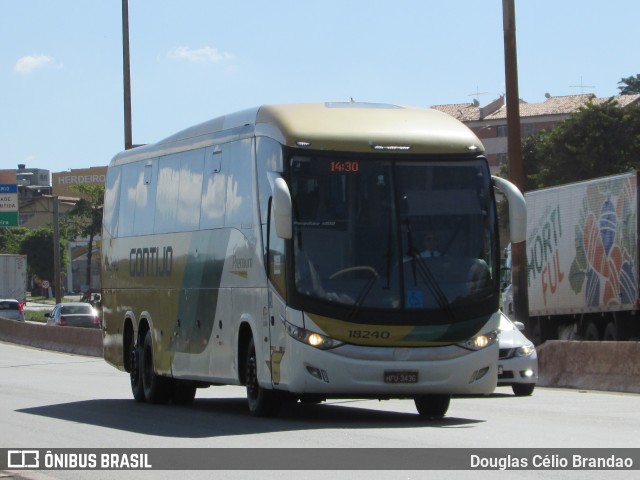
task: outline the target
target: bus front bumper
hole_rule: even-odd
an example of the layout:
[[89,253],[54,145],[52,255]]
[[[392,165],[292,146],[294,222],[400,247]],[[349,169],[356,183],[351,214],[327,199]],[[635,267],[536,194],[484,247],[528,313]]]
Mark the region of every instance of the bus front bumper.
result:
[[498,342],[481,350],[471,351],[455,345],[439,347],[401,348],[346,345],[330,350],[320,350],[291,340],[279,366],[279,383],[274,382],[274,388],[298,394],[322,394],[328,397],[347,397],[356,396],[378,398],[386,397],[399,398],[427,394],[489,394],[495,390],[497,383]]

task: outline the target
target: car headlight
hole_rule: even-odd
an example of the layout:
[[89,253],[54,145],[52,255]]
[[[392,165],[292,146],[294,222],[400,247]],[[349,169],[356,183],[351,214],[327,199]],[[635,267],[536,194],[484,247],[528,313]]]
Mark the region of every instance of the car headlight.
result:
[[496,343],[498,338],[498,331],[493,331],[491,332],[477,335],[463,343],[458,343],[457,345],[463,348],[470,350],[476,351],[481,350],[490,346]]
[[319,349],[328,350],[343,345],[343,342],[337,340],[321,334],[299,327],[293,325],[289,323],[285,323],[285,327],[288,334],[296,340]]
[[535,348],[533,344],[526,344],[516,349],[516,356],[529,356],[534,352]]

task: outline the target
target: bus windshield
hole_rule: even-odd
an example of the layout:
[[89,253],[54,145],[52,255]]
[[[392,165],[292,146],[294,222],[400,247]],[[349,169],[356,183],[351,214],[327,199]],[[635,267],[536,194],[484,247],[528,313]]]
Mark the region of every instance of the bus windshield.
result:
[[317,155],[291,157],[289,173],[293,205],[293,221],[294,283],[297,294],[319,301],[360,310],[436,309],[447,310],[453,305],[462,306],[483,300],[496,293],[496,217],[490,190],[490,176],[485,159],[435,159],[415,156],[355,157]]

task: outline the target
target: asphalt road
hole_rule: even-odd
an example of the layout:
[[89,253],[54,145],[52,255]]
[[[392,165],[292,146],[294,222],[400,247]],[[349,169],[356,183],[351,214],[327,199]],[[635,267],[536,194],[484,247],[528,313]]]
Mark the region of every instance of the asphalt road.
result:
[[[426,422],[417,415],[413,402],[408,400],[378,401],[348,400],[332,401],[319,405],[296,405],[275,419],[252,418],[247,414],[243,387],[215,387],[199,390],[194,404],[189,407],[147,405],[132,401],[127,375],[106,364],[102,359],[63,354],[0,343],[0,448],[233,448],[268,448],[289,449],[293,456],[296,448],[445,448],[533,448],[636,448],[640,446],[640,395],[538,388],[531,397],[515,398],[509,388],[500,388],[491,396],[453,399],[448,415],[443,420]],[[415,471],[288,471],[283,467],[282,471],[171,472],[67,471],[28,472],[27,478],[51,479],[116,478],[294,478],[307,480],[333,478],[365,479],[470,478],[514,478],[506,472],[453,471],[441,472]],[[637,472],[567,471],[544,471],[542,478],[637,478]],[[540,479],[541,471],[517,471],[519,479]]]

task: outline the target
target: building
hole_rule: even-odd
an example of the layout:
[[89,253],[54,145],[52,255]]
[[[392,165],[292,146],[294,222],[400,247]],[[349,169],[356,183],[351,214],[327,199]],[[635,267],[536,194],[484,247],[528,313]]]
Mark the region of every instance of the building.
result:
[[21,186],[39,187],[50,187],[50,171],[48,170],[36,168],[26,168],[26,164],[19,164],[16,172],[17,184]]
[[[485,151],[492,173],[498,172],[501,165],[507,161],[507,123],[506,108],[503,95],[482,108],[477,100],[472,103],[460,104],[437,105],[430,107],[444,112],[456,118],[464,123],[478,136],[485,146]],[[546,93],[546,101],[538,103],[528,103],[521,100],[520,107],[520,115],[521,133],[523,137],[533,135],[544,129],[549,130],[559,122],[563,121],[588,103],[603,103],[612,99],[618,102],[622,107],[633,104],[640,103],[640,94],[630,95],[622,95],[614,97],[598,98],[592,94],[575,95],[554,97]]]
[[19,164],[16,170],[16,182],[18,186],[18,194],[20,210],[24,201],[30,200],[45,195],[51,195],[50,175],[50,171],[45,169],[35,168],[27,168],[25,164]]
[[[53,209],[54,197],[58,198],[58,211],[61,219],[65,218],[82,195],[72,187],[80,183],[105,185],[105,180],[107,167],[91,167],[84,169],[74,169],[64,172],[50,174],[49,170],[34,168],[27,168],[22,163],[15,172],[18,184],[19,226],[31,229],[51,226],[53,222]],[[96,237],[93,242],[90,278],[87,284],[87,262],[88,240],[84,239],[69,240],[68,247],[69,263],[63,285],[67,292],[76,292],[89,290],[99,291],[100,287],[100,238]]]
[[[53,222],[53,196],[45,194],[26,198],[20,198],[19,205],[19,226],[32,229],[51,226]],[[74,206],[78,199],[77,197],[59,197],[59,215],[64,218]]]

